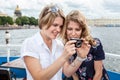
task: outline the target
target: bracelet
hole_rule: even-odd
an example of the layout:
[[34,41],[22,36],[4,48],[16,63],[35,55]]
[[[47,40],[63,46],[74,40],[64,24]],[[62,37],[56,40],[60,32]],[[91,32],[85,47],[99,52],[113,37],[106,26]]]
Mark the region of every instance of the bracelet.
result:
[[78,56],[77,55],[76,59],[81,62],[87,59],[87,57],[83,58],[82,58]]

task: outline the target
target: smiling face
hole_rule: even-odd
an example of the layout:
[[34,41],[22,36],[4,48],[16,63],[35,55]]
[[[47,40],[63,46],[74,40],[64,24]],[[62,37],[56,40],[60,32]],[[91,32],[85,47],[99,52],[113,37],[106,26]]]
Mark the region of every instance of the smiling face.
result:
[[70,38],[80,38],[82,31],[82,29],[78,23],[73,21],[70,21],[68,24],[67,29],[67,33],[66,31],[67,37],[68,41]]
[[65,44],[70,38],[83,38],[88,41],[90,41],[88,42],[92,45],[94,45],[94,40],[90,33],[90,31],[87,25],[87,22],[85,16],[78,10],[73,10],[66,16],[65,23],[65,24],[62,31],[63,31],[62,35],[62,39]]
[[46,27],[48,26],[44,27],[43,26],[42,33],[43,34],[45,38],[50,39],[55,39],[61,31],[61,29],[63,25],[63,18],[59,17],[56,17],[52,24],[51,25],[47,30]]

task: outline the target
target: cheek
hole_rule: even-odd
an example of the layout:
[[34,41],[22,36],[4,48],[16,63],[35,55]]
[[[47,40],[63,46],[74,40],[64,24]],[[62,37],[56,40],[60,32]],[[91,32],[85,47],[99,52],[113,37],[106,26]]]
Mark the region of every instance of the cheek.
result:
[[70,32],[68,31],[66,31],[66,35],[68,39],[70,36]]
[[78,36],[80,37],[82,32],[78,32],[77,35]]
[[66,33],[67,37],[68,36],[72,33],[71,32],[67,30]]

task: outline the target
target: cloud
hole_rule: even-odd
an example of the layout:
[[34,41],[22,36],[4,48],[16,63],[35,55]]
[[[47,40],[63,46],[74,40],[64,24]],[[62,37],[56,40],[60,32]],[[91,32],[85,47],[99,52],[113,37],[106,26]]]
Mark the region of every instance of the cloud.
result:
[[58,4],[61,8],[62,6],[62,8],[65,13],[65,14],[69,14],[67,13],[74,9],[78,9],[83,12],[85,16],[89,18],[98,18],[108,16],[108,17],[111,16],[109,17],[114,16],[119,16],[120,11],[119,6],[120,8],[120,0],[113,0],[115,1],[111,0],[0,0],[0,12],[3,12],[11,16],[15,15],[13,14],[15,9],[18,4],[20,8],[23,15],[29,16],[33,16],[37,18],[38,17],[40,12],[45,5],[48,4],[53,3]]
[[109,11],[114,13],[115,12],[120,12],[120,1],[118,0],[114,0],[110,2],[109,0],[105,0],[105,2],[103,6],[104,6],[106,10],[110,10]]

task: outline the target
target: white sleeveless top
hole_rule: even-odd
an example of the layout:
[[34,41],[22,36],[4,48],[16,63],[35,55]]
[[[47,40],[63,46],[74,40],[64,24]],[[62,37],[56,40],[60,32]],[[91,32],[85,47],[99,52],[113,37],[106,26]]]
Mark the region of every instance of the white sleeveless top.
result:
[[[33,36],[34,37],[28,38],[23,42],[23,45],[21,49],[21,57],[23,58],[25,56],[30,56],[36,58],[40,60],[40,64],[42,65],[42,68],[46,68],[54,62],[61,54],[63,50],[64,45],[63,45],[61,41],[56,39],[52,41],[52,54],[44,42],[40,33],[39,31],[38,33]],[[62,69],[61,69],[49,80],[62,80]],[[33,80],[33,79],[30,73],[26,67],[27,66],[25,66],[27,74],[27,80]]]

